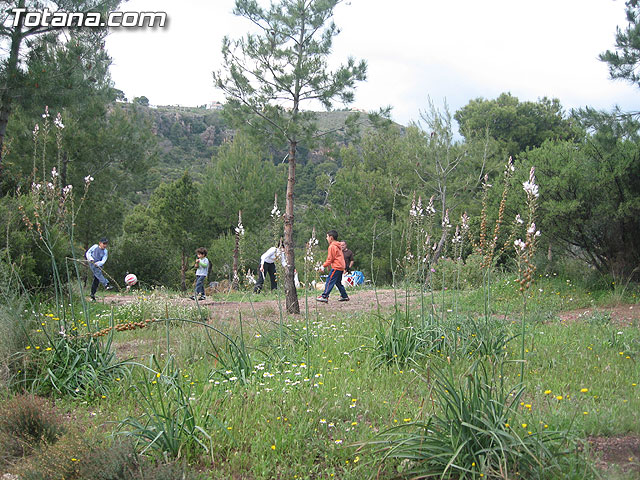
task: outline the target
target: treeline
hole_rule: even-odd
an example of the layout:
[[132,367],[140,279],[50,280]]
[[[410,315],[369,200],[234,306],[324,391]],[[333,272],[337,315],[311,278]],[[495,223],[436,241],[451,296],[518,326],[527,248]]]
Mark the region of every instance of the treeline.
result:
[[[440,257],[453,256],[453,231],[441,244],[443,219],[447,215],[453,230],[464,212],[470,216],[469,239],[462,254],[463,260],[474,253],[473,243],[479,242],[484,197],[490,233],[496,220],[504,188],[504,168],[511,155],[516,171],[510,180],[498,246],[508,242],[514,218],[525,209],[522,187],[533,165],[540,190],[536,226],[540,230],[539,261],[552,264],[569,256],[579,258],[604,275],[630,279],[638,264],[640,174],[638,124],[633,118],[586,109],[565,114],[557,100],[522,102],[507,93],[494,100],[476,99],[453,114],[429,104],[418,122],[406,128],[387,122],[352,137],[303,147],[296,189],[295,236],[297,261],[302,265],[306,243],[315,229],[320,240],[328,229],[335,228],[356,254],[356,267],[369,278],[381,283],[404,277],[403,262],[409,241],[411,204],[420,201],[425,210],[431,201],[435,213],[429,246],[441,248]],[[239,211],[242,215],[243,232],[238,271],[256,270],[260,254],[272,245],[277,234],[271,214],[276,196],[278,209],[283,210],[286,179],[283,148],[241,131],[230,132],[217,112],[210,119],[156,111],[139,105],[105,101],[88,116],[63,107],[61,118],[64,128],[56,127],[53,107],[45,119],[43,109],[16,109],[9,135],[11,148],[6,151],[1,212],[5,229],[1,246],[27,285],[34,288],[51,282],[48,254],[39,248],[37,233],[27,229],[17,205],[28,206],[27,197],[33,183],[50,183],[52,170],[65,173],[63,184],[72,184],[77,212],[72,236],[78,253],[106,234],[111,240],[107,273],[119,282],[127,272],[135,272],[143,284],[190,289],[193,251],[199,246],[207,246],[212,264],[210,280],[231,279]],[[193,138],[212,128],[220,142],[191,146],[198,154],[180,156],[187,146],[166,116],[171,115]],[[61,230],[56,253],[62,265],[71,254]],[[508,248],[496,259],[499,266],[511,269],[515,250]],[[211,157],[200,164],[198,158],[211,147]],[[458,121],[460,136],[455,135],[453,121]],[[322,244],[315,251],[319,257],[325,251]]]
[[[0,31],[9,48],[0,73],[0,173],[1,271],[16,271],[27,289],[52,285],[52,275],[70,275],[81,252],[102,236],[110,237],[110,258],[105,271],[118,283],[128,271],[137,274],[143,285],[191,288],[193,251],[199,246],[207,246],[212,264],[210,280],[232,279],[234,262],[239,273],[255,270],[261,253],[274,244],[280,233],[282,218],[273,218],[272,212],[283,211],[287,180],[286,164],[290,147],[284,139],[248,128],[229,128],[241,124],[238,109],[151,108],[143,96],[129,103],[111,82],[103,30],[61,32],[15,25]],[[455,113],[427,102],[419,120],[405,128],[379,116],[342,111],[319,114],[302,111],[306,127],[299,133],[323,131],[324,135],[301,135],[296,148],[294,244],[299,272],[314,228],[320,240],[328,229],[336,229],[354,252],[357,266],[368,278],[383,283],[405,277],[410,244],[417,242],[408,211],[418,205],[432,212],[428,237],[420,239],[432,262],[454,255],[455,228],[465,212],[469,217],[468,239],[459,255],[465,263],[490,234],[492,243],[504,246],[494,260],[499,268],[512,268],[514,252],[508,243],[531,227],[514,220],[525,208],[522,186],[534,166],[539,192],[534,228],[540,231],[538,261],[552,265],[568,257],[577,258],[616,283],[638,276],[640,199],[639,125],[635,116],[589,109],[565,112],[557,98],[523,102],[506,92],[495,99],[476,98]],[[115,9],[119,0],[99,2],[105,12]],[[511,156],[515,172],[505,177],[505,166]],[[321,241],[314,254],[319,257],[325,249]],[[505,225],[498,229],[492,227],[498,219]]]

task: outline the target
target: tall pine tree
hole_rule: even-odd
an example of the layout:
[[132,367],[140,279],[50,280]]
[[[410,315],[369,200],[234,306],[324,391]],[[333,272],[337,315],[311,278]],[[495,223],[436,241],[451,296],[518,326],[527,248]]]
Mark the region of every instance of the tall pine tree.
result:
[[258,28],[258,32],[235,41],[224,37],[222,51],[224,58],[222,71],[213,73],[216,86],[226,93],[229,111],[238,124],[244,124],[263,134],[275,137],[288,144],[288,174],[284,229],[285,254],[287,263],[285,279],[286,308],[289,313],[299,313],[300,309],[294,282],[295,265],[293,232],[294,220],[294,194],[297,146],[319,134],[312,112],[301,111],[302,103],[314,101],[329,110],[336,98],[346,104],[353,101],[355,83],[366,79],[366,63],[349,58],[346,64],[333,71],[328,70],[327,62],[333,39],[340,32],[331,20],[334,8],[341,0],[284,0],[272,4],[268,10],[261,8],[256,0],[236,0],[234,14],[247,18]]

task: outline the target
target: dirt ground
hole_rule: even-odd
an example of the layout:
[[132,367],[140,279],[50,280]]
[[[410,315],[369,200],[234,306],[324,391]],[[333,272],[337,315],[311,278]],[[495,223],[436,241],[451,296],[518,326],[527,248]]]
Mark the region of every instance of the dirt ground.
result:
[[[350,302],[338,302],[339,295],[335,291],[326,305],[315,301],[318,292],[310,291],[307,299],[309,311],[314,314],[329,315],[344,313],[387,311],[397,303],[405,304],[404,291],[362,289],[349,291]],[[593,450],[599,458],[598,465],[605,472],[610,468],[618,468],[623,471],[640,476],[640,437],[632,435],[608,437],[592,437],[588,439]],[[259,318],[263,320],[278,320],[281,308],[285,313],[284,297],[280,307],[277,300],[264,300],[258,295],[241,302],[235,301],[204,300],[200,305],[210,309],[213,321],[232,322],[241,314],[244,320],[249,321],[253,318]],[[621,304],[615,306],[573,310],[559,313],[557,317],[564,322],[578,322],[589,317],[595,313],[609,314],[612,324],[621,326],[640,325],[640,305]],[[138,296],[114,294],[103,297],[103,301],[107,304],[120,305],[139,301]],[[187,298],[173,297],[162,299],[174,305],[192,306],[195,302]],[[299,297],[300,311],[305,312],[305,298],[303,294]],[[420,300],[412,297],[411,302],[417,306]]]

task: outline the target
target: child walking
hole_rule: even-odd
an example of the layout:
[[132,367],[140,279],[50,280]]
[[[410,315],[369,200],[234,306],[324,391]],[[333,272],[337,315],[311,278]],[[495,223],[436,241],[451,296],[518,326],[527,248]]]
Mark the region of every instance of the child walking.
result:
[[200,300],[198,301],[206,300],[204,285],[208,273],[209,261],[206,256],[208,252],[205,247],[199,247],[196,251],[197,258],[195,262],[196,272],[196,280],[195,295],[189,297],[194,300]]
[[327,258],[320,270],[322,270],[326,267],[330,266],[330,270],[326,282],[324,292],[316,300],[324,303],[328,303],[328,298],[331,291],[336,284],[341,296],[339,301],[350,301],[342,282],[342,276],[345,269],[345,262],[340,242],[338,242],[338,234],[336,230],[331,230],[327,232],[326,238],[329,245]]

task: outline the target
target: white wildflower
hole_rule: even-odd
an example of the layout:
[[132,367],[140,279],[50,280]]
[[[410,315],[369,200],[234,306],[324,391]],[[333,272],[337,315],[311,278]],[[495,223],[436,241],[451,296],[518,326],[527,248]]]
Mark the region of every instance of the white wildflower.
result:
[[42,118],[45,119],[49,118],[50,115],[49,114],[48,106],[45,106],[45,111],[42,115]]
[[88,175],[89,176],[84,177],[84,181],[87,185],[88,184],[95,180],[94,179],[92,176]]
[[56,167],[53,167],[51,173],[52,178],[54,178],[54,179],[59,176],[58,171],[57,173]]
[[445,215],[442,222],[442,226],[443,228],[447,228],[451,227],[451,226],[449,218],[449,213],[447,209],[445,212]]
[[60,113],[59,112],[54,120],[54,123],[57,128],[61,130],[65,127],[62,121],[62,118]]
[[70,185],[66,185],[63,189],[63,195],[67,196],[67,195],[71,193],[73,186],[69,184]]
[[526,244],[520,239],[516,239],[514,242],[514,246],[515,246],[517,250],[524,251],[525,247],[526,249]]
[[535,182],[535,167],[531,167],[529,179],[528,181],[523,182],[523,188],[529,197],[537,198],[539,195],[538,187]]
[[462,214],[461,221],[462,225],[461,226],[463,234],[469,230],[469,218],[466,212]]
[[427,214],[431,215],[435,214],[434,201],[434,196],[432,196],[426,209]]
[[521,214],[517,214],[515,218],[515,221],[519,224],[523,224],[524,222],[520,215]]

